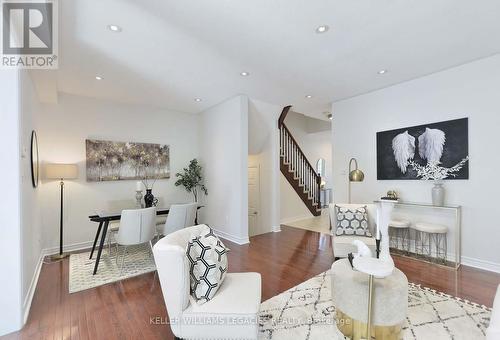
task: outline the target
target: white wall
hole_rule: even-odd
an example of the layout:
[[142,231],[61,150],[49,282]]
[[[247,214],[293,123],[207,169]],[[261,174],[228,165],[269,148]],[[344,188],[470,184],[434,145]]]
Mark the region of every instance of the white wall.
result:
[[430,191],[433,183],[418,181],[376,181],[376,132],[392,129],[465,117],[469,117],[469,135],[470,179],[446,181],[446,203],[463,205],[462,246],[463,262],[489,269],[500,270],[500,253],[497,248],[500,237],[500,222],[495,218],[498,207],[499,186],[496,180],[500,166],[500,155],[497,150],[500,121],[500,102],[498,98],[500,86],[500,55],[488,58],[374,92],[338,102],[333,104],[333,175],[335,191],[335,201],[344,203],[347,199],[347,166],[350,157],[357,157],[360,168],[365,172],[365,182],[353,185],[353,202],[369,202],[382,196],[389,189],[397,190],[405,201],[430,202]]
[[21,203],[20,190],[20,166],[19,153],[20,135],[19,131],[20,117],[20,97],[19,93],[20,87],[19,70],[1,70],[0,75],[0,155],[3,165],[0,172],[3,183],[3,191],[5,196],[0,205],[0,273],[0,335],[12,332],[22,327],[22,264],[20,207]]
[[[94,238],[97,225],[89,221],[88,216],[99,210],[106,209],[109,201],[118,200],[134,199],[135,191],[135,181],[87,182],[85,171],[85,138],[119,141],[129,141],[168,144],[170,148],[171,179],[158,180],[153,189],[153,194],[161,199],[164,204],[192,201],[192,196],[181,187],[174,187],[175,173],[186,167],[191,159],[198,157],[197,115],[181,113],[148,107],[118,104],[110,101],[94,99],[64,94],[60,94],[58,104],[43,104],[39,117],[39,133],[40,155],[44,162],[77,163],[79,168],[79,178],[75,181],[65,181],[65,200],[64,223],[65,227],[64,245],[69,246],[87,246]],[[59,182],[44,180],[41,188],[43,232],[45,236],[44,248],[54,248],[58,246],[59,212]]]
[[266,103],[252,98],[249,102],[248,135],[248,139],[249,165],[258,165],[260,168],[260,213],[258,217],[258,222],[261,226],[260,230],[265,232],[280,231],[279,209],[280,195],[279,181],[281,176],[279,168],[279,131],[277,125],[277,121],[281,112],[282,108],[278,106]]
[[236,96],[200,113],[199,137],[201,161],[204,168],[205,182],[209,193],[205,198],[206,206],[200,213],[203,220],[218,232],[220,236],[238,243],[248,243],[248,179],[247,175],[248,153],[248,98],[244,96]]
[[36,286],[36,283],[41,265],[42,233],[40,203],[40,189],[33,188],[31,177],[31,134],[33,130],[38,130],[38,115],[40,112],[40,104],[31,78],[27,71],[21,71],[20,76],[21,85],[20,97],[21,95],[20,107],[21,117],[20,124],[21,170],[20,168],[21,180],[21,221],[22,265],[23,269],[22,276],[22,296],[24,321],[26,321],[27,315]]

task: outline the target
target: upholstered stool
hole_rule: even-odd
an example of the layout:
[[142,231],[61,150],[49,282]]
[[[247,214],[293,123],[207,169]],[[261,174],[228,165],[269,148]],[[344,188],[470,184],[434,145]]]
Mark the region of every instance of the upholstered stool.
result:
[[391,220],[389,223],[390,247],[393,248],[405,251],[409,251],[410,237],[409,229],[411,222],[407,220]]
[[444,225],[423,222],[419,222],[411,227],[415,232],[415,252],[420,255],[425,255],[431,257],[433,248],[435,249],[435,256],[437,259],[446,263],[447,257],[447,235],[448,227]]
[[[337,326],[344,335],[354,340],[366,338],[367,334],[369,282],[369,275],[352,269],[347,259],[334,261],[331,270],[333,303],[336,308],[336,318]],[[398,340],[402,338],[402,327],[406,318],[408,301],[408,282],[406,276],[396,267],[391,275],[382,279],[375,278],[373,284],[372,325],[371,330],[372,338],[379,340]]]

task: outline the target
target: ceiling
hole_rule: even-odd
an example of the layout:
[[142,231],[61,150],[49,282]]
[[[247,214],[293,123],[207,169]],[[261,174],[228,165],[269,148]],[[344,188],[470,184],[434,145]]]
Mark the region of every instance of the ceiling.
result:
[[[59,2],[60,67],[53,77],[56,91],[129,103],[150,105],[186,112],[198,112],[237,94],[241,94],[282,106],[292,103],[295,111],[322,118],[332,102],[347,98],[495,54],[500,52],[500,0],[471,1],[467,0],[369,0],[347,1],[321,0],[212,0],[208,1],[198,0],[73,0]],[[121,25],[122,32],[116,33],[106,29],[109,24]],[[315,29],[324,23],[331,29],[323,34],[316,33]],[[251,76],[241,77],[242,70],[249,72]],[[389,71],[382,75],[377,72],[383,68]],[[96,75],[103,76],[103,80],[95,80]]]

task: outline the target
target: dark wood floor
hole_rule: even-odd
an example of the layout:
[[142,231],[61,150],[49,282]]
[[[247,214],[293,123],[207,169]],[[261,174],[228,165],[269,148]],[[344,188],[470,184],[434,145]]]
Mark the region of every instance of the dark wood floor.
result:
[[[172,333],[165,323],[166,311],[161,291],[157,283],[152,290],[153,274],[148,274],[73,294],[68,294],[68,258],[61,262],[43,265],[28,321],[23,330],[0,339],[120,339],[173,339]],[[231,249],[229,256],[229,272],[248,271],[260,272],[262,276],[262,299],[266,300],[330,268],[333,261],[330,236],[288,227],[282,227],[282,232],[260,235],[252,238],[250,244],[241,246],[229,242],[225,242]],[[500,282],[500,275],[463,266],[457,272],[405,258],[395,257],[396,264],[407,276],[410,281],[491,307],[496,287]],[[150,323],[156,318],[159,323]]]

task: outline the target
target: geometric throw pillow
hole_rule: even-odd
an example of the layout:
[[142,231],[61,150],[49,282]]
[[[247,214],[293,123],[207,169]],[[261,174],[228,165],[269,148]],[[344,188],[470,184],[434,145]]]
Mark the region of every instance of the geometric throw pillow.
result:
[[225,277],[228,266],[227,253],[229,249],[225,247],[218,237],[214,234],[212,229],[208,229],[199,235],[192,238],[188,243],[186,250],[186,255],[190,263],[190,287],[191,295],[198,304],[202,304],[212,299],[221,285]]
[[367,207],[365,206],[360,207],[356,208],[349,208],[335,205],[336,217],[337,222],[335,234],[338,236],[343,235],[349,235],[362,236],[373,237],[368,227],[368,220]]

